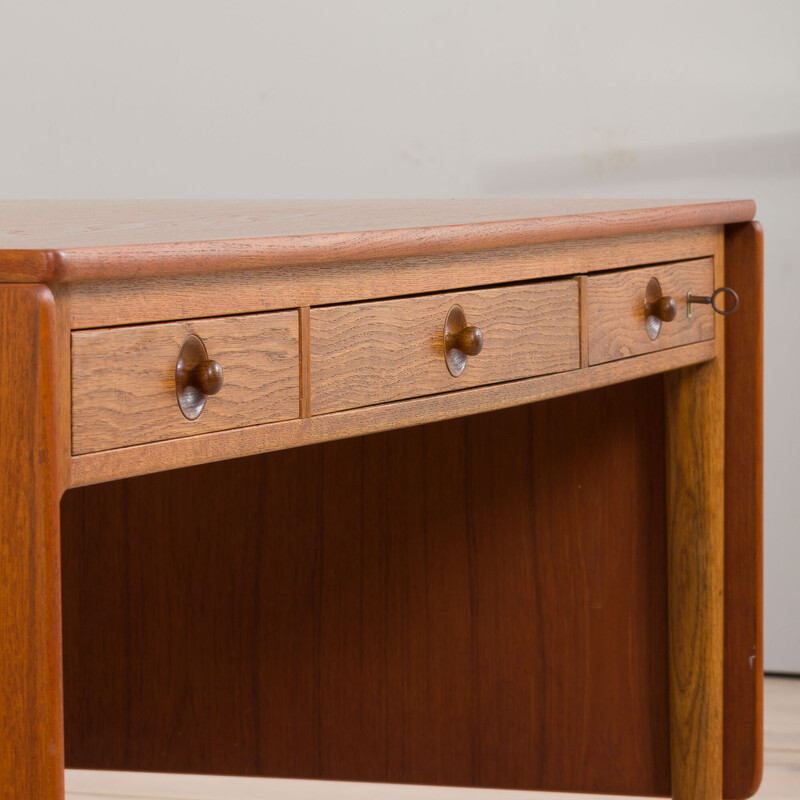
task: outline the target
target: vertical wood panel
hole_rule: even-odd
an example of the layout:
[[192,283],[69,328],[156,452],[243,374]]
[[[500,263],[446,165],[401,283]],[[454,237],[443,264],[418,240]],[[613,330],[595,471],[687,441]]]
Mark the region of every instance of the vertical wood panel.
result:
[[662,395],[658,381],[647,380],[535,406],[533,437],[536,530],[550,532],[536,539],[534,580],[542,601],[544,698],[546,727],[542,732],[543,789],[665,795],[669,792],[667,663],[666,658],[666,563],[664,513],[664,464],[657,456],[663,446]]
[[667,526],[670,668],[670,735],[672,795],[677,800],[721,800],[723,793],[722,748],[723,743],[724,499],[724,363],[721,357],[710,362],[669,373],[665,378],[667,421]]
[[74,490],[63,498],[66,708],[68,764],[75,766],[596,791],[665,794],[669,791],[663,464],[652,456],[663,448],[662,380],[656,378],[491,414]]
[[62,721],[59,532],[60,475],[58,469],[61,445],[57,433],[56,309],[51,292],[42,285],[0,286],[0,732],[0,794],[8,800],[60,800],[63,796],[63,734]]
[[741,304],[736,313],[725,319],[726,387],[725,423],[726,435],[725,500],[725,589],[724,780],[726,797],[743,798],[753,795],[760,785],[763,763],[763,433],[763,231],[758,222],[726,226],[725,251],[726,282],[740,294]]

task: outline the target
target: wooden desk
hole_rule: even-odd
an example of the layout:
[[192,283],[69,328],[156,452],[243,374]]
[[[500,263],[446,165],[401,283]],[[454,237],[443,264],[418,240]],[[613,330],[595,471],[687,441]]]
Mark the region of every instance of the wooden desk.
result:
[[[761,369],[762,241],[752,202],[502,201],[2,203],[0,216],[0,783],[8,800],[62,798],[64,766],[665,795],[695,800],[752,795],[761,771]],[[689,299],[728,284],[742,303],[729,318]]]

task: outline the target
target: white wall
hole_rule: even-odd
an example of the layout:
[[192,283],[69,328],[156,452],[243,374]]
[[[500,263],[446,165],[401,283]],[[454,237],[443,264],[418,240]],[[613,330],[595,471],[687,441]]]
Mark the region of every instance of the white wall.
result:
[[628,0],[599,2],[442,0],[274,2],[231,0],[225,3],[91,0],[5,3],[0,8],[0,197],[335,197],[528,196],[755,197],[767,234],[766,339],[766,660],[768,669],[800,672],[800,430],[797,420],[800,276],[794,253],[800,191],[800,3],[793,0],[724,0],[658,3]]

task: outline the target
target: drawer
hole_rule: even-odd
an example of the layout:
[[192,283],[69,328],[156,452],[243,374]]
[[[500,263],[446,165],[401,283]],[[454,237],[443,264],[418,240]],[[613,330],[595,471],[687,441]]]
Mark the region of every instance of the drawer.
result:
[[[578,368],[580,360],[578,294],[577,280],[571,279],[554,282],[522,285],[310,309],[310,335],[311,414],[320,414],[335,411]],[[484,346],[479,354],[467,357],[464,371],[455,376],[449,371],[445,356],[445,321],[454,305],[461,308],[466,326],[479,328]]]
[[[297,311],[272,313],[74,332],[72,336],[72,450],[79,454],[298,417],[299,413],[299,335]],[[218,393],[208,397],[201,415],[193,420],[186,419],[177,402],[175,370],[180,348],[192,333],[203,341],[208,357],[221,365],[223,384]]]
[[[587,280],[587,295],[589,364],[593,365],[713,338],[714,334],[714,312],[709,305],[693,304],[688,316],[687,292],[697,295],[710,295],[714,287],[713,258],[590,276]],[[645,303],[649,286],[652,300],[659,295],[674,298],[676,310],[674,320],[658,323],[658,319],[651,319],[649,331]],[[650,284],[654,278],[657,284]]]

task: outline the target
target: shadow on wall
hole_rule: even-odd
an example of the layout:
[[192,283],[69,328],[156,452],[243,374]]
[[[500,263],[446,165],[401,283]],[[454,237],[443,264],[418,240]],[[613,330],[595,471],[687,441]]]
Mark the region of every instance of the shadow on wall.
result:
[[534,193],[540,196],[549,192],[560,195],[609,183],[646,183],[663,184],[665,180],[676,181],[728,178],[794,178],[800,174],[800,132],[785,135],[689,144],[648,149],[613,146],[575,156],[562,156],[486,166],[481,172],[480,179],[483,190],[492,195]]

